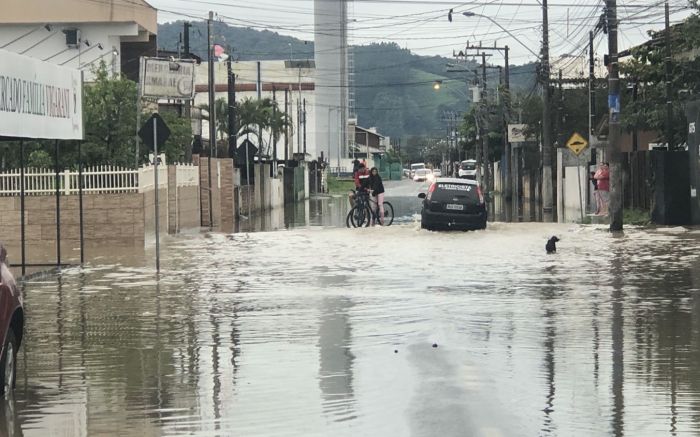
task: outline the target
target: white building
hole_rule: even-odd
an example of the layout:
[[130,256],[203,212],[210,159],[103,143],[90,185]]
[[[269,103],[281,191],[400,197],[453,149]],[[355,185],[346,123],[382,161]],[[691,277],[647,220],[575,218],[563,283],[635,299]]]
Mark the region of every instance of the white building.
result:
[[[285,89],[287,93],[287,111],[293,127],[288,138],[287,156],[291,159],[295,154],[304,153],[304,143],[306,143],[306,160],[318,158],[324,149],[318,146],[316,130],[317,115],[315,81],[315,70],[313,61],[296,60],[290,61],[277,60],[279,61],[260,61],[261,98],[275,98],[281,111],[285,109]],[[232,63],[232,68],[236,78],[236,101],[240,102],[246,99],[258,99],[258,61],[241,61]],[[195,105],[208,104],[208,64],[204,62],[196,69]],[[228,79],[226,62],[215,62],[215,99],[228,99]],[[272,157],[271,132],[263,132],[263,153]],[[277,141],[277,160],[283,160],[285,156],[285,139],[282,135]],[[205,139],[209,138],[208,123],[203,120],[201,136]],[[303,107],[306,106],[306,142],[304,138]],[[246,139],[238,138],[238,145]]]
[[156,51],[157,11],[143,0],[118,0],[96,1],[74,0],[3,0],[0,17],[0,48],[9,51],[67,67],[85,71],[89,82],[91,67],[103,61],[115,73],[124,72],[132,81],[138,78],[138,59],[142,54],[154,55]]
[[324,146],[329,152],[330,166],[344,166],[349,154],[348,141],[354,134],[347,135],[350,115],[350,92],[349,69],[350,60],[348,54],[348,0],[314,0],[315,57],[317,74],[316,83],[317,87],[316,108],[318,116],[316,120],[316,142]]

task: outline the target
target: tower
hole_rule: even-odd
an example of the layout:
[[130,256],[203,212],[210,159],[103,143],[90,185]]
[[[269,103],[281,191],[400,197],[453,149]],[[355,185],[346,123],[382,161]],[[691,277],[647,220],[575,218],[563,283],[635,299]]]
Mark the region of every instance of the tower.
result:
[[348,29],[348,0],[314,0],[315,59],[316,65],[316,95],[315,99],[316,111],[316,142],[329,160],[331,167],[344,166],[342,159],[348,158],[348,148],[347,131],[349,112],[349,88]]

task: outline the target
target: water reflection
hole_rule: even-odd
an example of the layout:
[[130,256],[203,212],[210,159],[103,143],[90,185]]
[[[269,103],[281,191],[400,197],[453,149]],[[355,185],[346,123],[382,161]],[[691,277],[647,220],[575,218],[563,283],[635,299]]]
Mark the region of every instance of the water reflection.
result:
[[[700,425],[700,231],[628,229],[625,236],[613,236],[593,226],[494,223],[484,232],[432,233],[411,224],[358,230],[323,225],[328,217],[343,218],[344,200],[318,199],[283,213],[283,232],[188,235],[164,238],[162,278],[127,257],[118,263],[64,270],[60,276],[32,279],[24,287],[28,326],[20,357],[16,399],[0,410],[0,433],[16,436],[77,435],[172,435],[442,435],[653,435],[697,435]],[[563,236],[557,255],[545,256],[543,244],[551,233]],[[398,204],[408,223],[414,203]]]
[[323,299],[321,303],[321,320],[319,326],[319,385],[322,393],[324,413],[333,416],[336,421],[350,420],[354,419],[353,364],[355,358],[351,350],[352,338],[352,330],[348,310],[352,307],[352,303],[349,299],[341,297],[329,297]]

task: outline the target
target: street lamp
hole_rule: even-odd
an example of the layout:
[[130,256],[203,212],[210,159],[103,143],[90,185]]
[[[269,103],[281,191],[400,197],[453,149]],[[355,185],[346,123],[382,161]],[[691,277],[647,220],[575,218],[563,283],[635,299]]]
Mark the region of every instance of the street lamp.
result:
[[[488,20],[505,32],[512,38],[520,44],[532,54],[539,60],[541,56],[534,52],[531,48],[524,44],[521,40],[516,37],[509,31],[496,21],[490,17],[486,15],[476,13],[474,12],[469,11],[461,13],[466,17],[472,17],[476,16],[484,18]],[[448,14],[448,20],[452,23],[452,16],[453,10],[451,9]]]

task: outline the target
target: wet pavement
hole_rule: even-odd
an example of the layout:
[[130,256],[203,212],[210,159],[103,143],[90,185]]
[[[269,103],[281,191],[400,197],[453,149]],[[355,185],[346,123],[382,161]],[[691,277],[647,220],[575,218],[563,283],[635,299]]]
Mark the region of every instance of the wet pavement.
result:
[[[24,287],[27,324],[14,399],[4,401],[0,410],[0,436],[164,435],[227,436],[509,436],[559,435],[618,436],[699,435],[700,427],[700,231],[691,229],[628,229],[624,236],[612,236],[603,227],[528,223],[491,223],[486,231],[441,233],[422,231],[416,220],[418,184],[397,187],[401,224],[385,228],[346,229],[337,225],[344,217],[345,199],[313,201],[284,215],[279,232],[185,235],[163,239],[163,271],[158,281],[150,263],[153,252],[100,259],[84,269],[66,269],[58,276],[31,279]],[[561,237],[557,255],[545,255],[544,243],[553,233]]]

